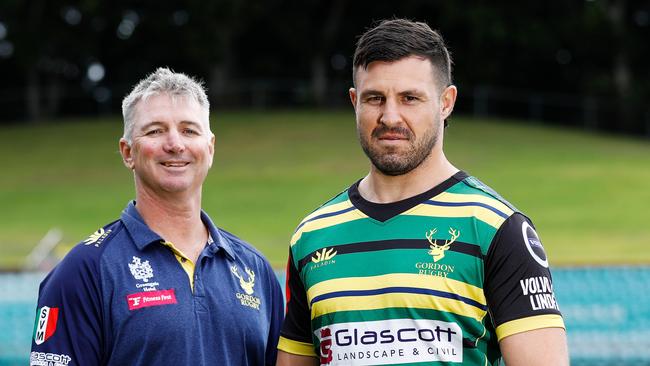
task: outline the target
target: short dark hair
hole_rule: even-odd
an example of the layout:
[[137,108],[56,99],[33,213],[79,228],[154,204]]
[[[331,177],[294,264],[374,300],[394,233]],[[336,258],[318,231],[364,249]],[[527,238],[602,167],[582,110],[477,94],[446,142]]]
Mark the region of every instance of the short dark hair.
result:
[[418,56],[428,59],[432,64],[441,88],[451,85],[452,81],[452,62],[450,54],[441,35],[429,27],[426,23],[416,22],[406,19],[390,19],[380,21],[377,25],[367,31],[358,39],[353,60],[353,82],[356,83],[356,72],[358,67],[367,68],[371,62],[378,61],[393,62],[409,56]]

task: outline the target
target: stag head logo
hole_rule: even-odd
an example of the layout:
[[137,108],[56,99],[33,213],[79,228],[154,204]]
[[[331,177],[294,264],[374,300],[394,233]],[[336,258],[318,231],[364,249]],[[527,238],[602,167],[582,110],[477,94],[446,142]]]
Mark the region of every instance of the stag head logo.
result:
[[451,239],[444,241],[446,242],[442,245],[437,244],[437,239],[434,241],[433,237],[437,232],[437,227],[425,233],[425,235],[430,244],[430,249],[428,253],[430,256],[431,254],[435,263],[443,258],[444,258],[446,250],[450,249],[450,245],[460,236],[460,231],[450,227],[448,232],[451,236]]
[[244,290],[247,295],[252,295],[254,291],[253,288],[255,279],[255,275],[253,271],[246,267],[245,266],[245,271],[248,276],[248,280],[244,280],[244,278],[239,274],[237,265],[231,266],[231,271],[235,277],[239,279],[240,286]]

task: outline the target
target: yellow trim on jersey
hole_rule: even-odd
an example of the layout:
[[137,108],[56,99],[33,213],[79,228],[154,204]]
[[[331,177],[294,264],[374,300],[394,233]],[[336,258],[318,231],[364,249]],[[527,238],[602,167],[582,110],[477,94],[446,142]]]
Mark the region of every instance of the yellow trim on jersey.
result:
[[487,312],[476,307],[457,300],[433,296],[429,294],[391,293],[384,294],[365,296],[349,296],[337,297],[319,301],[313,304],[311,315],[314,318],[324,315],[344,311],[353,311],[376,310],[388,308],[411,308],[437,310],[451,313],[472,318],[480,322]]
[[277,348],[285,352],[298,355],[316,357],[315,352],[311,343],[307,343],[291,340],[284,337],[280,336]]
[[444,192],[432,198],[433,201],[450,202],[456,203],[463,202],[476,202],[485,204],[494,208],[500,211],[509,216],[515,212],[513,210],[499,200],[489,197],[477,194],[461,194]]
[[173,243],[166,240],[163,244],[170,248],[174,254],[177,260],[181,266],[188,276],[190,285],[193,292],[193,276],[195,268],[195,264],[181,251],[175,247]]
[[395,273],[382,275],[365,277],[350,277],[334,279],[320,282],[310,287],[307,291],[307,297],[310,302],[314,298],[321,295],[339,291],[371,290],[392,287],[409,287],[427,289],[446,292],[458,295],[475,301],[483,305],[487,304],[483,290],[479,288],[457,280],[442,277],[403,273]]
[[490,210],[479,206],[462,206],[458,207],[448,206],[436,206],[423,203],[404,213],[404,215],[424,216],[445,217],[475,217],[495,228],[497,230],[506,219]]
[[341,202],[331,205],[322,207],[316,210],[304,218],[301,222],[301,224],[306,221],[318,216],[346,209],[352,207],[352,204],[350,200],[345,201]]
[[499,341],[508,336],[519,333],[531,330],[545,328],[561,328],[566,329],[561,315],[549,314],[547,315],[542,315],[534,316],[513,320],[499,325],[496,329],[497,338]]
[[339,215],[324,218],[308,222],[304,225],[293,235],[291,239],[290,244],[292,246],[299,240],[303,233],[321,229],[351,221],[360,219],[368,217],[360,211],[355,209]]

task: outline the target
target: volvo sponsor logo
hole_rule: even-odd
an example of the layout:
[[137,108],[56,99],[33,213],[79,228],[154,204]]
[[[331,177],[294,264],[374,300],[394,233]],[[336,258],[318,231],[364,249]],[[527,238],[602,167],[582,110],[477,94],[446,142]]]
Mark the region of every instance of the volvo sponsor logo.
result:
[[551,280],[545,276],[536,276],[520,280],[520,285],[524,296],[528,296],[532,310],[552,309],[559,310],[559,307],[556,301]]
[[393,319],[389,320],[334,324],[316,330],[315,334],[320,339],[321,359],[321,364],[347,364],[357,362],[365,364],[386,364],[420,362],[462,362],[462,329],[455,323],[421,319]]
[[547,257],[543,247],[539,238],[535,230],[531,226],[528,222],[524,221],[522,224],[522,233],[525,245],[529,253],[537,263],[546,268],[549,266]]

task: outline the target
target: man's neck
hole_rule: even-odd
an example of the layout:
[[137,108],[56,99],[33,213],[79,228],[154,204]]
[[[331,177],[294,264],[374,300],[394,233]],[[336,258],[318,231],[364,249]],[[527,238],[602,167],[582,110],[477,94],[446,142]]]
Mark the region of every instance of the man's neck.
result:
[[395,202],[412,197],[427,191],[443,182],[455,174],[459,170],[448,161],[442,152],[436,154],[432,154],[417,167],[406,174],[395,176],[386,175],[382,173],[373,166],[369,174],[360,181],[359,188],[359,192],[362,197],[370,202],[381,203],[388,203]]
[[200,193],[191,197],[181,197],[172,195],[163,198],[153,195],[145,190],[136,189],[136,208],[149,228],[167,241],[171,243],[191,260],[195,262],[207,242],[208,232],[201,219],[201,197]]

